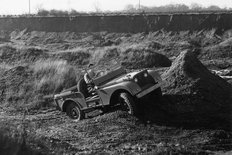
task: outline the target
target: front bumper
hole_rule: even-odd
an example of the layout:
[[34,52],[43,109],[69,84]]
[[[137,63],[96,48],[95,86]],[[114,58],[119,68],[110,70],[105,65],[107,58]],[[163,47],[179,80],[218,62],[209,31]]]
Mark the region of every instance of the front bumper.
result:
[[161,85],[162,84],[158,83],[153,86],[149,88],[142,91],[135,96],[138,98],[140,98],[148,94],[154,90],[160,87]]

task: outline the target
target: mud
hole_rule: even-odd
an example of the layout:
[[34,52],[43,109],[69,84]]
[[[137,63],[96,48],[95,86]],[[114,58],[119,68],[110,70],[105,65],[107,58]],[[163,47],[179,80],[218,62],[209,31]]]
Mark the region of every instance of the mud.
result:
[[[24,135],[24,145],[20,140],[18,144],[8,140],[4,146],[11,144],[28,154],[35,154],[39,152],[41,154],[72,154],[76,153],[83,154],[134,154],[141,154],[145,153],[156,154],[172,154],[170,153],[184,154],[199,153],[208,154],[217,152],[217,150],[221,150],[225,152],[231,150],[230,141],[232,134],[221,130],[186,129],[166,126],[167,125],[144,124],[137,118],[131,116],[124,112],[118,111],[98,116],[78,122],[71,120],[65,115],[54,109],[40,109],[42,110],[21,114],[16,114],[1,112],[0,122],[10,129],[12,134],[15,130],[15,134],[18,132]],[[17,152],[16,148],[11,150],[15,150]]]
[[[163,90],[169,101],[168,106],[162,105],[169,111],[174,114],[182,114],[188,116],[188,119],[192,117],[199,122],[203,120],[205,121],[212,122],[216,119],[220,119],[231,122],[230,118],[232,102],[231,98],[232,90],[232,86],[223,79],[218,76],[213,74],[197,59],[195,54],[190,51],[185,50],[175,60],[169,70],[168,70],[161,75],[164,80]],[[230,128],[230,124],[227,122],[228,127]]]
[[171,66],[171,62],[167,57],[162,54],[156,52],[152,50],[142,49],[127,49],[126,51],[122,53],[122,60],[121,64],[126,67],[129,68],[135,69],[142,68],[162,67],[167,67]]
[[[232,148],[231,118],[231,85],[218,76],[230,75],[232,69],[231,62],[231,57],[226,55],[230,50],[230,35],[229,31],[218,36],[217,30],[201,31],[166,32],[162,30],[154,32],[133,34],[129,33],[109,33],[105,32],[93,33],[55,32],[30,31],[27,30],[3,33],[2,37],[10,40],[1,42],[0,49],[0,123],[1,134],[4,138],[0,138],[1,150],[15,146],[15,151],[19,150],[31,153],[52,154],[144,154],[208,154],[229,152]],[[163,97],[159,98],[155,95],[148,96],[139,101],[141,115],[135,117],[123,112],[112,109],[107,113],[97,110],[87,114],[86,119],[76,122],[68,118],[65,113],[60,112],[47,102],[41,102],[41,96],[57,93],[76,84],[88,62],[94,62],[100,70],[113,67],[116,61],[128,63],[127,69],[134,68],[152,67],[162,74],[164,82],[162,89]],[[20,135],[15,137],[10,135]],[[212,73],[212,69],[216,71]]]

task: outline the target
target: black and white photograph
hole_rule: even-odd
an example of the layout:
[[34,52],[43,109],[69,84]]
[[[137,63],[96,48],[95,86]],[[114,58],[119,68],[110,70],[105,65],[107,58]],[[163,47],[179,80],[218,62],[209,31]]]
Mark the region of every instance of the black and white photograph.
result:
[[76,0],[0,0],[0,155],[190,155],[232,155],[232,0]]

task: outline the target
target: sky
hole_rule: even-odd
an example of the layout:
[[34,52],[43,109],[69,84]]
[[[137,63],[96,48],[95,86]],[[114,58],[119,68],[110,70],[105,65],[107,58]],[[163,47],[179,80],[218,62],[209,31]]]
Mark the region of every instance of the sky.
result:
[[[36,13],[38,9],[44,9],[49,10],[54,9],[71,11],[69,10],[74,9],[78,11],[83,11],[88,12],[95,11],[97,7],[98,8],[103,11],[113,11],[120,10],[124,9],[126,5],[131,4],[135,6],[139,4],[139,0],[4,0],[0,0],[0,13],[1,15],[6,14],[21,14],[28,13],[29,11],[29,1],[30,1],[31,14],[32,13]],[[196,3],[201,4],[201,5],[206,7],[212,5],[217,5],[222,8],[227,7],[231,7],[232,9],[232,0],[140,0],[140,1],[141,5],[146,6],[159,6],[169,4],[182,4],[191,5],[192,3]]]

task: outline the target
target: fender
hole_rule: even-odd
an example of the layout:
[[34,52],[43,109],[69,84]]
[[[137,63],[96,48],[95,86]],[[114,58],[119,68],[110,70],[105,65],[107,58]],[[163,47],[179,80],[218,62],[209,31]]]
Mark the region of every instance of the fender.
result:
[[119,90],[124,90],[128,92],[133,96],[137,94],[137,93],[141,91],[141,89],[135,82],[131,81],[126,81],[116,84],[108,86],[98,90],[100,96],[103,102],[103,105],[108,105],[110,102],[111,97],[113,93]]
[[66,98],[61,98],[64,100],[60,103],[59,107],[60,106],[62,111],[65,111],[66,102],[67,103],[71,101],[74,102],[82,109],[85,107],[87,107],[83,94],[79,93],[81,92],[77,92],[72,94],[71,94],[65,97]]
[[157,82],[162,83],[162,80],[160,75],[157,71],[153,70],[147,70],[149,74],[153,77],[154,80],[155,78],[155,81],[159,81]]

